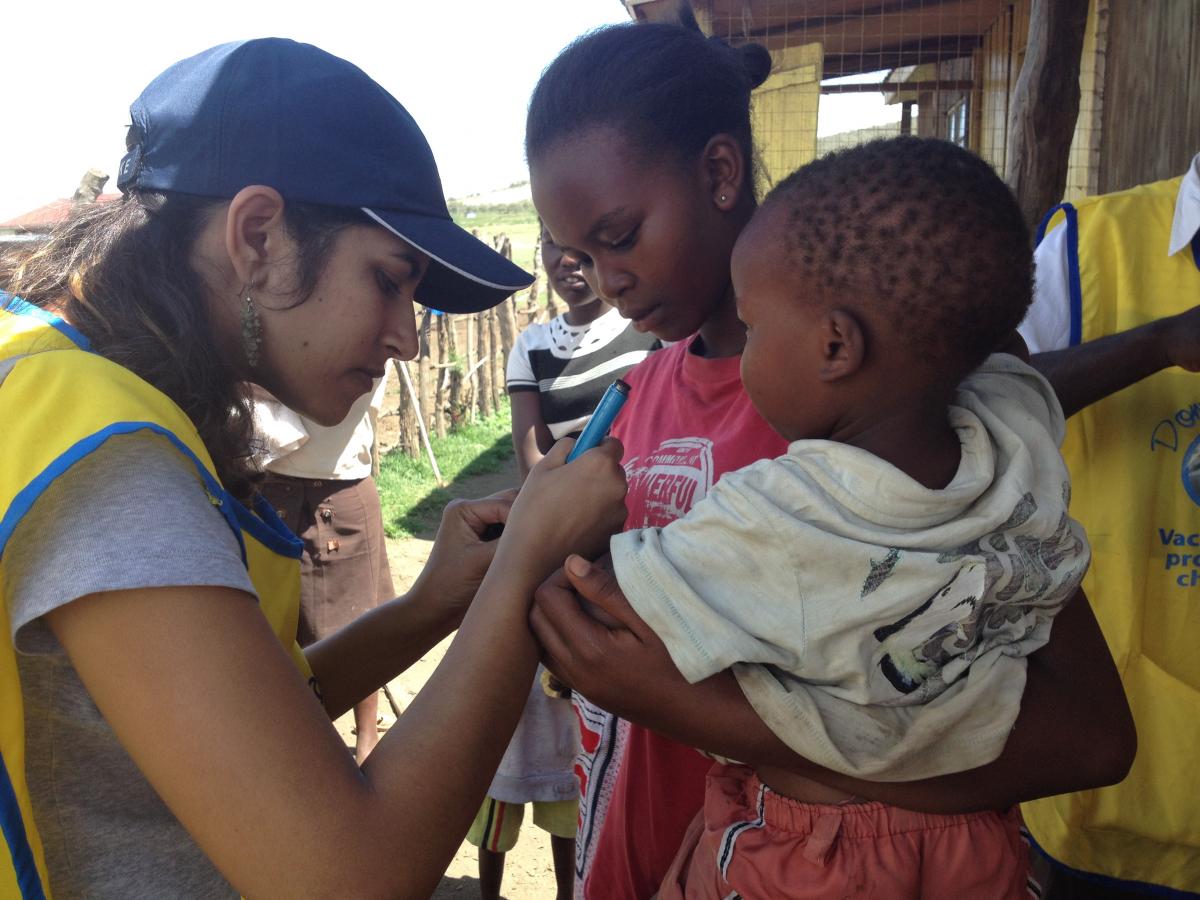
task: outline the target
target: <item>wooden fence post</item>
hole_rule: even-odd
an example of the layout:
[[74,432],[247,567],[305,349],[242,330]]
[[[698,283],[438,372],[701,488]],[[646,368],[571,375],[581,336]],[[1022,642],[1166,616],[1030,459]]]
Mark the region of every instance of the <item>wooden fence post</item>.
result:
[[490,335],[490,365],[492,372],[491,380],[492,396],[492,412],[498,412],[501,405],[501,399],[505,392],[505,369],[506,353],[504,353],[501,321],[504,315],[504,309],[508,306],[507,301],[489,311]]
[[401,380],[401,388],[398,407],[399,425],[399,434],[398,439],[401,450],[410,457],[415,458],[419,457],[421,452],[421,444],[418,430],[416,409],[409,394],[403,389],[404,373],[400,369],[408,370],[409,363],[403,360],[396,360],[397,371],[398,376]]
[[540,270],[541,265],[540,238],[539,233],[538,242],[535,246],[532,259],[531,271],[533,275],[533,281],[530,286],[527,296],[526,309],[526,316],[524,327],[528,327],[536,319],[541,277]]
[[476,406],[481,417],[489,417],[492,412],[491,360],[490,359],[491,327],[488,319],[489,311],[483,311],[476,315],[476,352],[478,368],[476,370]]
[[1029,18],[1029,42],[1012,97],[1009,124],[1005,179],[1016,196],[1027,224],[1032,232],[1045,212],[1061,200],[1066,184],[1070,148],[1080,105],[1079,73],[1088,11],[1088,0],[1033,0]]
[[452,422],[448,422],[449,418],[447,404],[446,390],[449,380],[449,372],[454,363],[449,343],[450,324],[448,315],[444,314],[436,317],[437,339],[439,366],[437,370],[435,400],[435,429],[439,437],[445,437],[452,426]]
[[421,420],[429,428],[434,419],[434,381],[436,370],[432,356],[432,351],[430,338],[433,315],[429,309],[425,309],[420,323],[419,338],[418,372],[419,408]]
[[466,366],[463,374],[465,391],[463,398],[468,420],[474,422],[476,418],[477,405],[474,399],[477,394],[473,387],[475,380],[476,335],[478,314],[469,314],[464,317],[466,325],[465,334],[465,352]]

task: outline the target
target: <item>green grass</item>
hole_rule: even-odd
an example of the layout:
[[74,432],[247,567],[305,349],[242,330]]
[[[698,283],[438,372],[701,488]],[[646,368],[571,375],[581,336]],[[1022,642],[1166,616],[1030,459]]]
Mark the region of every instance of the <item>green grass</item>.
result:
[[[537,248],[538,236],[537,214],[531,202],[475,207],[467,207],[459,200],[450,200],[449,207],[452,217],[457,224],[469,230],[477,229],[481,238],[489,239],[500,233],[508,235],[513,245],[513,261],[529,271],[531,267],[533,254]],[[468,212],[474,213],[473,217],[467,218]]]
[[381,459],[378,482],[385,530],[388,537],[432,537],[440,520],[443,508],[451,499],[471,493],[463,481],[472,477],[500,471],[514,454],[511,437],[511,415],[508,401],[505,397],[497,414],[467,426],[442,438],[431,436],[433,451],[447,487],[437,487],[426,452],[416,460],[395,449]]

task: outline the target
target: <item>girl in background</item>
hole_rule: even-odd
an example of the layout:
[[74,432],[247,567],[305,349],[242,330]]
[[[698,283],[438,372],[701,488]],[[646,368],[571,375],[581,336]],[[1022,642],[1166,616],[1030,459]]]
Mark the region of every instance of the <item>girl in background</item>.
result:
[[[534,323],[521,333],[509,358],[506,381],[512,405],[513,441],[522,480],[558,439],[581,431],[607,387],[660,345],[655,336],[637,332],[619,312],[599,298],[581,275],[579,259],[564,253],[541,226],[540,251],[551,289],[567,303],[568,311],[544,324]],[[483,898],[499,898],[505,855],[516,843],[526,803],[533,803],[533,823],[549,833],[559,900],[572,896],[574,847],[578,809],[578,783],[573,766],[578,749],[578,728],[566,690],[541,668],[526,701],[525,710],[467,838],[479,851],[480,891]]]

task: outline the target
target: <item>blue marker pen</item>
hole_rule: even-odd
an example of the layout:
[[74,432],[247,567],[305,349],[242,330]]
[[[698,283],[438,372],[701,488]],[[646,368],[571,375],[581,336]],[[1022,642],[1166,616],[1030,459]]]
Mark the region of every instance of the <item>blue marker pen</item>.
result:
[[598,445],[607,434],[614,420],[628,398],[630,386],[622,380],[618,379],[606,390],[594,412],[567,458],[568,463],[574,460],[577,456]]
[[[602,441],[628,397],[630,386],[619,378],[605,392],[590,419],[567,458],[568,464],[579,455],[596,446]],[[504,526],[500,523],[487,525],[481,536],[484,541],[496,540],[502,534]]]

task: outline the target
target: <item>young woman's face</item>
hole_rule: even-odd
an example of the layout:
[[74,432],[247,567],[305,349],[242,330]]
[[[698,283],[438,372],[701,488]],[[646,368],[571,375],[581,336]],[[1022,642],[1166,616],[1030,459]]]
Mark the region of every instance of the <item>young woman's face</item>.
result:
[[699,160],[694,169],[665,160],[648,160],[630,147],[623,133],[601,126],[557,142],[530,163],[533,201],[555,243],[580,261],[583,276],[596,292],[639,329],[667,340],[680,340],[697,331],[726,296],[729,283],[729,255],[732,243],[729,227],[713,204]]
[[565,251],[556,244],[544,225],[540,234],[540,248],[543,265],[556,294],[564,300],[570,309],[578,309],[600,301],[597,294],[582,275],[580,257]]
[[428,265],[428,256],[379,226],[350,226],[338,233],[313,293],[297,305],[294,298],[254,297],[262,324],[261,357],[253,378],[289,407],[322,424],[335,425],[344,419],[356,399],[373,388],[373,379],[383,376],[388,358],[411,359],[417,354],[418,342],[412,295]]

